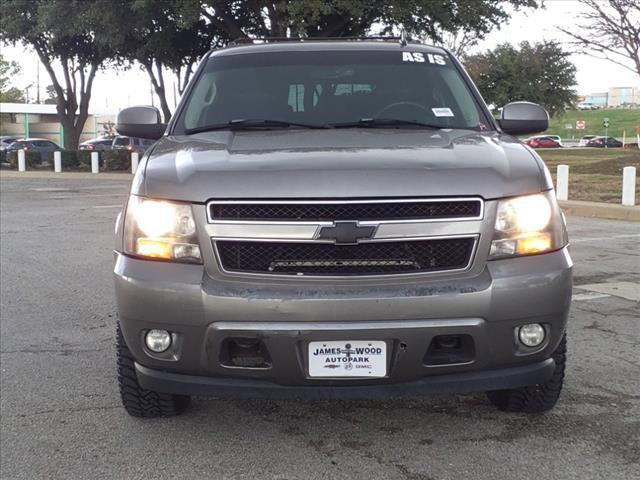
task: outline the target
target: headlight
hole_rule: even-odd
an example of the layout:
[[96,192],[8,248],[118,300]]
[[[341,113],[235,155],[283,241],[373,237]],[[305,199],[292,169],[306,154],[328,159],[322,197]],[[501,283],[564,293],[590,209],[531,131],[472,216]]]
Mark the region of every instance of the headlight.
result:
[[563,218],[552,191],[502,200],[498,204],[496,216],[494,238],[491,244],[489,259],[549,252],[564,247],[567,243],[567,236]]
[[196,228],[191,205],[186,203],[181,203],[149,199],[133,195],[129,199],[125,220],[125,253],[141,257],[191,263],[202,263],[201,254],[196,234]]

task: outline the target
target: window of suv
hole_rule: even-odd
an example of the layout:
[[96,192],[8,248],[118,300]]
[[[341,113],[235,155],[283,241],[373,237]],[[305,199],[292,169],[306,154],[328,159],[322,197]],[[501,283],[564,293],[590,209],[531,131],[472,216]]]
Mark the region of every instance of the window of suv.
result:
[[113,146],[126,146],[130,145],[130,137],[123,136],[119,136],[115,138],[113,142]]
[[421,122],[439,127],[484,130],[489,124],[460,72],[445,54],[399,50],[322,50],[250,53],[215,55],[209,59],[176,123],[177,133],[212,125],[224,125],[231,121],[257,119],[321,125],[357,122],[362,119],[382,118]]

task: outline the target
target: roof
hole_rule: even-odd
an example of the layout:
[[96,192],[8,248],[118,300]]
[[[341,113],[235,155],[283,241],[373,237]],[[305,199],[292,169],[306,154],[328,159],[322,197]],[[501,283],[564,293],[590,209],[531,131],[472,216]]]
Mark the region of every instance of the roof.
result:
[[398,41],[385,41],[368,39],[364,38],[360,40],[326,40],[319,39],[307,38],[296,41],[278,41],[270,43],[267,38],[266,43],[242,43],[231,45],[225,48],[213,51],[211,56],[231,55],[249,53],[278,52],[303,51],[352,51],[356,50],[401,51],[402,49],[416,51],[416,50],[428,53],[445,53],[443,48],[417,43],[410,42],[403,46]]
[[[35,104],[13,103],[0,103],[0,113],[25,114],[36,114],[57,115],[57,110],[56,105],[52,104]],[[89,110],[89,115],[113,115],[113,112],[106,112],[91,108],[90,105]]]

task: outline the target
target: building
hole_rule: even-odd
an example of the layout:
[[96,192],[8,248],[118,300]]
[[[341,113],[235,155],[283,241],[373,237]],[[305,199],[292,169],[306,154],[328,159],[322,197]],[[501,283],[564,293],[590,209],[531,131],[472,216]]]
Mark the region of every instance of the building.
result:
[[614,87],[609,89],[608,96],[607,106],[612,107],[627,107],[640,106],[640,87]]
[[[26,138],[32,137],[46,138],[55,142],[59,145],[64,145],[64,130],[56,110],[56,105],[48,104],[34,104],[0,103],[0,135],[14,135]],[[115,114],[96,111],[90,108],[88,117],[80,137],[81,142],[103,135],[111,129],[115,120]]]
[[585,96],[584,100],[582,103],[587,106],[594,108],[603,108],[607,107],[608,103],[608,95],[607,91],[602,93],[593,93]]

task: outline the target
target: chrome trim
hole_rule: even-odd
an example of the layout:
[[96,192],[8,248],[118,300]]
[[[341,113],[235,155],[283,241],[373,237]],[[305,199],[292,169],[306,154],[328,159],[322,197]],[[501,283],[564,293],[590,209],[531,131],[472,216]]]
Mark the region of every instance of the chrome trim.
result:
[[[422,237],[412,238],[408,240],[400,238],[390,239],[374,239],[364,240],[359,243],[383,243],[403,241],[436,240],[443,240],[457,238],[473,238],[473,243],[470,256],[467,264],[462,268],[433,271],[386,274],[350,275],[315,275],[295,274],[297,275],[263,272],[251,272],[231,270],[224,269],[216,240],[212,238],[212,242],[216,261],[221,272],[231,275],[273,278],[298,278],[323,279],[358,280],[370,278],[391,278],[443,274],[455,272],[463,272],[469,270],[473,264],[476,256],[479,243],[479,234],[473,235],[462,235]],[[261,239],[231,238],[220,239],[226,241],[241,241],[276,242],[289,243],[289,241],[284,242],[280,239],[265,240]],[[321,242],[316,240],[314,241],[299,241],[290,243],[328,243],[333,244],[333,242]]]
[[315,331],[378,330],[413,328],[438,328],[461,327],[475,328],[485,324],[485,319],[473,318],[455,319],[405,320],[392,322],[388,321],[370,321],[330,322],[323,321],[309,322],[249,322],[223,321],[211,323],[211,329],[229,334],[242,331],[253,332],[267,332],[271,333],[282,332]]
[[[333,240],[317,240],[321,228],[328,226],[335,226],[334,222],[314,222],[286,223],[282,222],[238,223],[217,223],[205,224],[204,228],[210,238],[219,239],[258,241],[288,241],[295,242],[314,241],[328,243],[333,243]],[[385,222],[379,225],[374,221],[358,222],[359,225],[373,226],[377,227],[372,240],[412,239],[424,237],[431,237],[452,236],[456,235],[469,236],[479,233],[482,228],[482,221],[474,221],[458,222],[454,221],[444,222],[431,222],[418,220],[409,222]],[[361,239],[361,242],[372,239]]]
[[205,226],[207,233],[210,237],[219,239],[228,238],[242,238],[260,240],[267,238],[284,240],[288,239],[301,241],[304,240],[312,240],[319,229],[325,226],[332,226],[334,222],[277,223],[250,223],[237,222],[235,223],[212,223]]
[[209,200],[206,204],[206,213],[208,223],[213,224],[222,223],[247,224],[279,224],[283,223],[304,224],[310,223],[317,224],[324,222],[317,221],[271,220],[234,220],[212,219],[210,204],[243,204],[260,205],[283,204],[300,204],[304,205],[309,204],[356,204],[379,203],[429,203],[457,201],[476,201],[480,203],[480,211],[478,216],[470,217],[452,217],[432,219],[427,218],[423,219],[411,219],[373,220],[361,221],[361,225],[366,225],[372,222],[376,224],[411,222],[445,222],[477,220],[482,220],[484,217],[484,211],[485,203],[481,197],[451,197],[449,198],[388,198],[361,200],[341,200],[337,199],[329,200],[237,200]]

